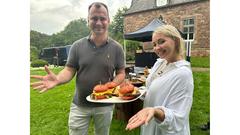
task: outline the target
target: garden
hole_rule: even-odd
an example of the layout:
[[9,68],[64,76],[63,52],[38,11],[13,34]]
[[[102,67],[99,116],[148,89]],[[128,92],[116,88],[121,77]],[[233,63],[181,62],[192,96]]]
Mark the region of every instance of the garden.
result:
[[[74,87],[75,79],[72,79],[69,83],[59,86],[45,93],[41,94],[31,88],[30,93],[30,131],[31,135],[68,135],[68,117],[70,105],[74,94]],[[204,131],[199,128],[203,124],[207,123],[210,119],[210,71],[208,70],[199,72],[193,70],[194,82],[194,93],[193,104],[190,115],[190,126],[192,135],[210,135],[210,130]],[[121,120],[115,119],[115,111],[113,118],[110,131],[110,135],[140,135],[140,128],[130,131],[125,131],[126,122]],[[199,67],[209,69],[210,65],[210,61],[209,57],[192,57],[191,60],[191,64],[193,68]],[[43,68],[31,68],[30,75],[44,75],[46,74]],[[93,126],[91,121],[89,131],[89,135],[94,135],[94,131]],[[64,67],[52,67],[53,72],[57,73]],[[37,80],[31,79],[31,83]]]

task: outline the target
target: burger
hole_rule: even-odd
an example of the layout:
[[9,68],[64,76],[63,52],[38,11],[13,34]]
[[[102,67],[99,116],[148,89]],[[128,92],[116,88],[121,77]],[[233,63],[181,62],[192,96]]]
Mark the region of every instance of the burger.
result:
[[112,82],[107,82],[105,85],[109,88],[107,89],[112,89],[116,88],[117,84],[118,83]]
[[140,94],[139,90],[130,83],[126,83],[121,85],[120,84],[120,89],[118,90],[119,92],[119,97],[124,100],[130,100],[135,98],[140,95]]
[[100,84],[96,85],[93,89],[93,93],[91,94],[91,98],[95,100],[104,99],[106,99],[111,98],[114,90],[117,85],[117,84],[113,82],[109,82],[105,84]]

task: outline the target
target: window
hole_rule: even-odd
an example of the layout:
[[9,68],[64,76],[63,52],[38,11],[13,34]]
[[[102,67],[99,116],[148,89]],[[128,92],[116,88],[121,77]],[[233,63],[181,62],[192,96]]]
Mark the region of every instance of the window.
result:
[[183,35],[185,40],[194,40],[194,30],[195,32],[194,25],[194,18],[187,18],[189,19],[184,19],[183,22]]
[[194,25],[195,21],[194,23],[194,18],[186,18],[188,19],[184,19],[183,22],[183,37],[185,41],[185,45],[186,51],[187,60],[190,61],[191,51],[192,44],[194,39],[194,33],[195,29]]
[[163,6],[168,4],[168,0],[156,0],[156,2],[157,8],[159,6]]

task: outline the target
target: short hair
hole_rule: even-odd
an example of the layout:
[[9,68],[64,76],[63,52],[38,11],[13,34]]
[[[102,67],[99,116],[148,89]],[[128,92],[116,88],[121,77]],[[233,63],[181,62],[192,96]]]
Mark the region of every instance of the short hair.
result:
[[[107,5],[101,2],[93,2],[91,5],[89,5],[89,7],[88,7],[88,14],[89,13],[92,6],[96,7],[96,8],[100,8],[102,5],[107,10],[107,13],[109,14]],[[109,16],[109,15],[108,16]]]
[[174,40],[176,45],[177,53],[183,57],[185,56],[185,46],[183,38],[182,38],[180,33],[179,33],[178,29],[171,25],[162,25],[157,28],[156,29],[153,33],[154,34],[162,34]]

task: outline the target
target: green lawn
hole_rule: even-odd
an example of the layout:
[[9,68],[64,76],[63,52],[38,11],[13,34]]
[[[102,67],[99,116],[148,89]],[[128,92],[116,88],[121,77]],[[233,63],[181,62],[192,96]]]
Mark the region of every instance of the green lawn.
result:
[[[31,135],[68,135],[68,120],[69,108],[74,92],[74,79],[67,84],[59,86],[45,93],[41,94],[31,89],[30,92],[30,131]],[[209,106],[210,99],[209,76],[209,72],[194,72],[194,84],[195,84],[193,105],[190,116],[191,135],[208,135],[211,133],[208,131],[201,131],[199,126],[205,123],[209,120],[210,114],[210,104]],[[110,135],[139,135],[140,133],[139,128],[130,132],[125,130],[126,123],[119,120],[113,119],[111,126]],[[46,73],[41,69],[37,70],[31,70],[31,74],[40,74],[42,75]],[[89,135],[93,135],[93,128],[92,123],[89,130]],[[60,71],[60,68],[55,68],[54,71],[56,73]],[[32,78],[30,82],[34,81]]]
[[194,67],[198,67],[209,68],[210,66],[210,57],[191,57],[191,61],[190,59],[191,63],[191,66]]
[[209,135],[210,133],[210,131],[203,131],[199,129],[199,126],[206,123],[210,120],[210,73],[208,72],[195,72],[193,73],[194,79],[194,92],[193,103],[190,115],[190,119],[191,133],[193,135]]

